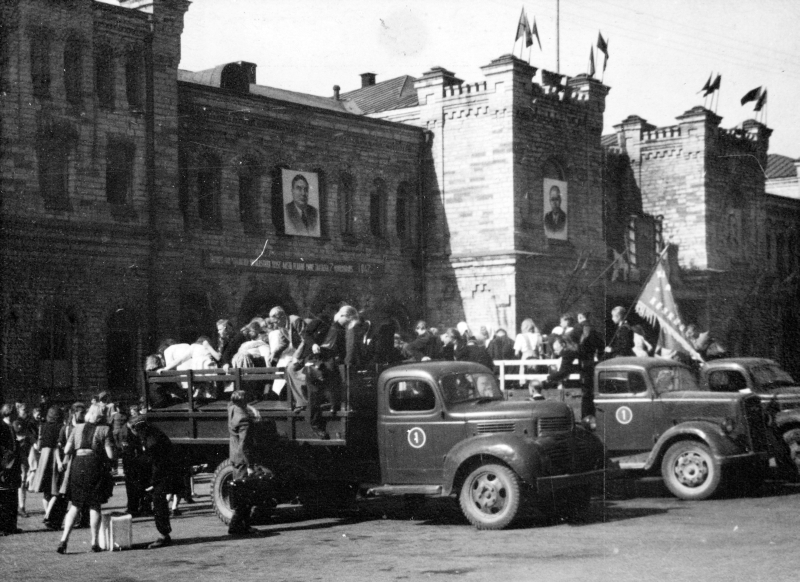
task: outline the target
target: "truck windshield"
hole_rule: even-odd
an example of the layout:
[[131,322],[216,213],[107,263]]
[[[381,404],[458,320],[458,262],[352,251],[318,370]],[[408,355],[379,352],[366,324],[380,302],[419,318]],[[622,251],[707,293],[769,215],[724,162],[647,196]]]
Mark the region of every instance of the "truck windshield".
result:
[[503,400],[502,394],[493,375],[480,373],[474,374],[459,373],[446,375],[440,378],[440,383],[446,404],[451,404],[473,400]]
[[655,388],[656,394],[662,394],[670,392],[685,391],[695,391],[700,390],[691,372],[687,369],[680,367],[674,367],[660,366],[649,369],[649,374]]
[[797,386],[790,374],[785,371],[776,365],[765,365],[763,366],[756,366],[751,369],[755,385],[757,391],[767,391],[784,386]]

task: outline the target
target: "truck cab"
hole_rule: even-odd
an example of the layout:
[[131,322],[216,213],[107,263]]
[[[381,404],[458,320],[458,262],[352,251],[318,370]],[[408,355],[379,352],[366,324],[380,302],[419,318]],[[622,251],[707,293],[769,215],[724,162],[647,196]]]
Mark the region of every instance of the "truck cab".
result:
[[703,387],[713,392],[753,394],[758,397],[765,412],[769,414],[775,436],[787,447],[777,456],[778,464],[785,460],[792,480],[800,479],[800,385],[773,360],[762,358],[724,358],[707,362],[701,369],[701,383]]
[[[574,421],[572,409],[560,402],[507,401],[491,371],[475,363],[450,361],[407,364],[389,368],[379,375],[352,375],[346,387],[346,406],[330,418],[335,438],[327,440],[312,439],[305,416],[280,402],[254,402],[264,422],[274,422],[280,438],[266,447],[264,463],[274,471],[281,486],[275,498],[292,499],[310,492],[335,497],[344,485],[365,495],[398,495],[457,498],[465,517],[479,529],[501,529],[513,522],[527,505],[568,516],[582,511],[588,505],[592,488],[604,476],[605,460],[601,441]],[[153,411],[147,416],[197,459],[205,457],[219,462],[211,492],[216,510],[223,521],[230,519],[229,486],[233,473],[228,461],[218,456],[227,444],[227,417],[222,400],[199,406]],[[245,373],[223,372],[225,379],[280,378],[277,369],[260,374],[251,368]],[[173,375],[170,380],[191,383],[193,374]],[[210,372],[201,375],[205,382],[211,379]]]
[[588,419],[605,445],[608,457],[623,469],[651,472],[660,472],[668,489],[681,499],[704,499],[713,495],[732,471],[758,483],[763,477],[769,457],[767,433],[759,400],[752,395],[712,392],[699,386],[689,368],[675,361],[657,358],[612,358],[597,365],[594,380],[595,417]]

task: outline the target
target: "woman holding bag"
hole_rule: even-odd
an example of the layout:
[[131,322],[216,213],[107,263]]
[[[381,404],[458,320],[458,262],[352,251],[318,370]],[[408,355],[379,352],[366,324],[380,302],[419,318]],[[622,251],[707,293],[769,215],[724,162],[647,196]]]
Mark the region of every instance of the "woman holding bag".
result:
[[67,492],[68,498],[72,504],[65,519],[64,533],[57,549],[58,553],[65,554],[70,534],[79,511],[85,506],[90,509],[90,521],[91,547],[93,552],[101,551],[98,542],[98,533],[101,515],[101,505],[109,500],[113,491],[113,477],[111,473],[110,461],[114,456],[112,436],[108,426],[97,423],[104,417],[105,407],[101,404],[94,404],[89,408],[83,424],[77,425],[69,437],[64,452],[67,456],[72,455],[72,461]]

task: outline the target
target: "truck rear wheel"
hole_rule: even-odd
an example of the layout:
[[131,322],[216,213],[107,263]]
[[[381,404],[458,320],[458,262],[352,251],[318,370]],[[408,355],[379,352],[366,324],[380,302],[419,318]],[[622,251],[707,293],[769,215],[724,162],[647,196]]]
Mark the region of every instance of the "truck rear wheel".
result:
[[223,523],[229,525],[233,515],[230,498],[230,485],[233,480],[234,469],[229,459],[227,459],[218,465],[215,471],[211,489],[211,499],[213,508],[216,514]]
[[468,475],[461,488],[459,499],[462,512],[472,525],[479,529],[498,530],[507,527],[517,515],[520,506],[521,496],[519,478],[512,470],[505,466],[497,464],[485,464],[478,467]]
[[661,469],[663,478],[667,487],[676,497],[687,500],[701,500],[712,496],[718,489],[721,479],[721,468],[711,453],[709,447],[702,443],[691,441],[683,441],[672,445],[668,450],[663,459]]

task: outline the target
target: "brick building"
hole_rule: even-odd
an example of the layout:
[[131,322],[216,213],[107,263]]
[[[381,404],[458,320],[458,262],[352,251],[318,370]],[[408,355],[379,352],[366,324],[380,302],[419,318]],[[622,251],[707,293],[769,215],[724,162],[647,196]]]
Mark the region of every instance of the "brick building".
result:
[[[607,87],[585,74],[566,79],[505,54],[482,68],[484,79],[467,83],[443,68],[380,82],[367,72],[357,90],[320,97],[258,85],[255,63],[237,62],[198,72],[178,70],[186,0],[120,0],[119,6],[97,1],[17,0],[0,4],[0,249],[3,320],[0,338],[0,399],[51,397],[70,401],[107,387],[133,399],[142,358],[167,337],[190,342],[202,334],[213,335],[216,318],[229,317],[241,324],[279,304],[306,317],[343,300],[364,311],[372,321],[393,320],[405,328],[420,316],[435,324],[504,327],[512,334],[530,316],[547,332],[563,311],[589,310],[601,317],[615,304],[631,305],[664,243],[670,242],[676,293],[688,318],[722,338],[738,353],[761,354],[798,361],[797,252],[800,202],[764,189],[770,129],[753,121],[734,131],[720,128],[721,118],[700,107],[685,112],[674,126],[658,128],[633,115],[621,123],[613,136],[601,136]],[[784,190],[793,186],[783,169],[774,176]],[[296,182],[311,205],[297,203]]]

